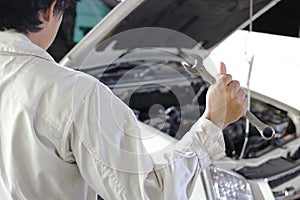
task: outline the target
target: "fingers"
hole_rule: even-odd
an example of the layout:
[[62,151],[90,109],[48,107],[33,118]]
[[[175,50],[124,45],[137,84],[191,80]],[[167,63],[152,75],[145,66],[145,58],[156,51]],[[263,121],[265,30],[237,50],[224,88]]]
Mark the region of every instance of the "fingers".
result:
[[[239,107],[241,116],[245,114],[247,110],[248,106],[248,99],[246,98],[246,94],[243,88],[241,88],[240,83],[240,82],[236,80],[232,80],[232,76],[229,74],[221,74],[217,81],[220,88],[220,85],[224,86],[222,87],[226,92],[227,95],[226,96],[228,102],[234,101],[237,102],[232,105],[236,105],[232,107]],[[226,68],[225,69],[221,69],[223,64],[225,66],[223,63],[221,63],[220,68],[220,73],[225,72]]]
[[222,62],[220,62],[219,72],[218,76],[219,78],[217,80],[218,83],[223,83],[225,87],[226,86],[230,83],[231,79],[232,81],[232,76],[229,74],[227,74],[227,70],[225,64]]
[[217,81],[217,82],[221,83],[225,86],[228,86],[231,81],[232,81],[232,76],[229,74],[223,74],[225,75],[221,75]]
[[230,92],[231,90],[232,95],[236,95],[239,91],[240,89],[240,85],[239,81],[235,80],[233,80],[228,84],[228,88]]
[[227,74],[226,66],[221,62],[219,72],[220,73],[215,83],[210,89],[207,96],[207,104],[206,113],[207,113],[206,117],[220,127],[224,128],[228,125],[237,120],[246,113],[248,106],[248,101],[246,97],[244,89],[240,87],[240,82],[236,80],[232,80],[232,76],[229,74]]
[[241,104],[242,109],[243,107],[243,114],[241,115],[245,115],[245,114],[248,108],[248,100],[245,93],[244,89],[240,88],[237,93],[237,97],[239,104]]
[[232,99],[236,99],[237,104],[241,109],[241,116],[245,115],[246,111],[248,107],[248,101],[246,97],[246,94],[243,88],[240,87],[240,85],[239,81],[235,80],[232,80],[234,81],[231,81],[226,89],[227,95],[227,97]]
[[240,101],[241,104],[244,103],[245,100],[247,100],[245,93],[245,91],[241,88],[240,88],[237,93],[236,96],[237,99],[239,103]]
[[237,98],[238,102],[243,103],[245,100],[246,99],[247,101],[246,94],[243,88],[240,87],[240,85],[239,81],[235,80],[234,80],[230,82],[227,88],[227,93],[228,91],[231,95],[231,98]]
[[227,73],[226,67],[224,63],[222,62],[221,61],[219,71],[219,75],[223,75]]

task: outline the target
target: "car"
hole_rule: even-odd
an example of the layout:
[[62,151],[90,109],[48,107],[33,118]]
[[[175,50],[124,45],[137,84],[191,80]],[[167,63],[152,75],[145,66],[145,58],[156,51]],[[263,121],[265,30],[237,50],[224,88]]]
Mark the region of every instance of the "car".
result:
[[[275,138],[263,138],[259,130],[244,117],[224,129],[224,136],[226,147],[226,157],[213,163],[199,176],[191,199],[295,199],[300,198],[300,107],[300,93],[296,93],[300,81],[298,77],[300,63],[297,53],[300,49],[300,39],[295,37],[280,36],[272,34],[252,32],[252,22],[277,4],[280,0],[262,0],[258,1],[238,0],[189,0],[185,1],[177,0],[127,0],[119,3],[59,62],[63,65],[90,74],[105,84],[133,110],[143,130],[143,141],[148,152],[155,156],[174,144],[182,137],[204,112],[206,101],[205,96],[211,82],[205,76],[199,76],[186,69],[204,65],[209,74],[216,75],[217,71],[215,67],[221,60],[227,64],[229,73],[239,80],[247,92],[250,104],[249,109],[263,123],[275,129]],[[241,30],[248,26],[251,31]]]

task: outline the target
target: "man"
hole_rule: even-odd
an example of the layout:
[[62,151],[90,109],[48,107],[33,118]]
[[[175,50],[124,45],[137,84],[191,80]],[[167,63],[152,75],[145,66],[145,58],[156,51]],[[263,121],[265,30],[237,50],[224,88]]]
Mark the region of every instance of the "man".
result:
[[225,65],[221,65],[221,74],[216,83],[210,88],[207,98],[207,107],[204,115],[178,143],[169,152],[165,152],[156,162],[146,153],[141,142],[140,135],[143,130],[140,129],[132,111],[105,86],[90,76],[58,65],[45,50],[50,46],[54,39],[61,22],[63,9],[67,2],[62,0],[0,0],[0,155],[1,189],[12,199],[81,199],[96,199],[96,192],[105,199],[187,199],[190,195],[199,172],[209,165],[211,160],[218,159],[224,155],[224,143],[221,130],[245,114],[247,103],[245,95],[238,82],[232,80],[230,75],[226,74]]

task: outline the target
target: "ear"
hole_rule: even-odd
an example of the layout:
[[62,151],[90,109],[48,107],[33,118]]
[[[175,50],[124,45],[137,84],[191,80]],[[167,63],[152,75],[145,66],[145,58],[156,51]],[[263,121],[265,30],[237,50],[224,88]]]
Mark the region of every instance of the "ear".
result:
[[47,22],[51,21],[54,16],[54,9],[56,2],[56,0],[53,0],[50,6],[44,10],[42,10],[40,14],[41,20]]

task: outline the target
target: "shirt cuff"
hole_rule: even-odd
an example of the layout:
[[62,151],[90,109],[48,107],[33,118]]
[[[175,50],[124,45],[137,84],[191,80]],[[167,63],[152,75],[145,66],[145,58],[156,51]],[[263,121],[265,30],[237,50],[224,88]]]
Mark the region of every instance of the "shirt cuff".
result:
[[195,123],[191,129],[191,130],[195,135],[198,141],[197,144],[202,145],[209,155],[210,159],[213,161],[220,159],[225,156],[225,144],[222,131],[221,128],[216,125],[211,121],[203,117],[202,117]]

